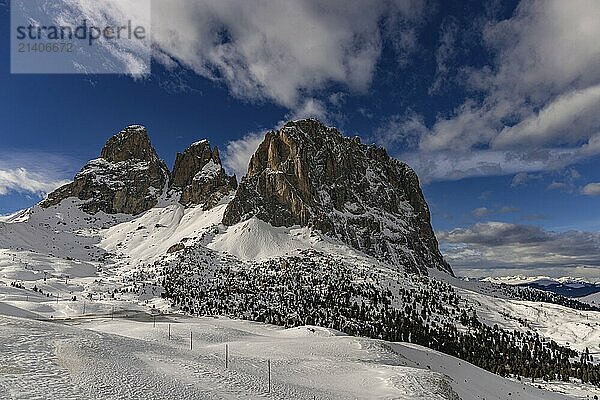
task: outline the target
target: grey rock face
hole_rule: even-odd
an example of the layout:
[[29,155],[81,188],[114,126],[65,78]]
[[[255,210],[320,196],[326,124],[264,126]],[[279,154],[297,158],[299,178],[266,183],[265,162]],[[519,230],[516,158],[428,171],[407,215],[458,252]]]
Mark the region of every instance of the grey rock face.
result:
[[227,176],[222,166],[217,147],[212,150],[207,140],[196,142],[182,153],[178,153],[172,175],[169,171],[163,161],[159,159],[144,127],[137,125],[132,125],[110,138],[102,150],[99,158],[89,161],[75,177],[74,181],[54,191],[41,203],[41,207],[50,207],[69,197],[76,197],[87,202],[81,207],[87,212],[92,213],[96,212],[138,214],[156,206],[158,200],[168,187],[180,193],[180,203],[186,206],[200,204],[206,209],[212,208],[222,197],[237,187],[236,176]]
[[205,140],[193,144],[182,153],[177,154],[170,185],[173,188],[181,190],[180,203],[186,206],[194,204],[203,204],[205,209],[210,209],[225,195],[237,188],[237,181],[235,176],[227,176],[222,166],[217,147],[211,149],[209,142]]
[[358,249],[377,258],[395,265],[401,265],[409,271],[427,275],[427,268],[436,268],[453,274],[451,268],[443,259],[430,223],[429,209],[421,191],[416,173],[408,165],[389,157],[383,148],[362,144],[358,138],[346,138],[336,129],[327,127],[312,118],[288,123],[278,131],[269,132],[251,159],[247,175],[242,180],[234,198],[225,211],[223,224],[231,225],[255,216],[275,226],[288,226],[297,225],[313,227]]
[[126,128],[108,140],[101,152],[101,157],[87,163],[75,177],[73,182],[63,186],[48,195],[48,198],[41,203],[41,207],[49,207],[57,204],[69,197],[76,197],[87,202],[81,207],[87,212],[92,213],[96,212],[138,214],[155,206],[169,181],[169,172],[163,161],[159,159],[149,139],[145,128],[138,125],[133,125]]

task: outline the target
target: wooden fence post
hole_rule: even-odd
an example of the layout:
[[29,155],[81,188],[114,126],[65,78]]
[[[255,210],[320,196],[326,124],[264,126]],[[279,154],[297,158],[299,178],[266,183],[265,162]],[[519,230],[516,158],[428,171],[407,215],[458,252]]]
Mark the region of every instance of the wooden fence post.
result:
[[271,391],[271,362],[269,358],[268,363],[268,393],[272,392]]

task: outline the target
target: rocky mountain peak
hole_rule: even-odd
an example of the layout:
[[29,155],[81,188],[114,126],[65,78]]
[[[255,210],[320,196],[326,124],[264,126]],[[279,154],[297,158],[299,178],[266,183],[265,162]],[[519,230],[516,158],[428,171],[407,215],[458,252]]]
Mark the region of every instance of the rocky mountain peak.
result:
[[182,153],[177,154],[170,184],[171,188],[175,188],[181,190],[180,203],[184,205],[199,204],[204,204],[204,208],[211,208],[225,195],[237,188],[237,180],[235,176],[228,176],[223,169],[219,155],[218,148],[211,149],[210,143],[206,140],[202,140],[193,144]]
[[452,272],[440,253],[430,222],[429,209],[421,191],[416,173],[407,165],[390,157],[383,148],[361,144],[359,137],[345,137],[336,128],[328,127],[313,118],[286,123],[281,129],[269,132],[251,159],[247,175],[242,180],[234,198],[225,211],[223,224],[231,225],[255,216],[275,226],[309,226],[319,230],[385,262],[402,266],[409,271],[426,274],[429,267]]
[[174,169],[171,174],[162,160],[160,160],[151,142],[145,127],[138,125],[130,125],[108,139],[100,154],[99,158],[89,161],[75,177],[74,181],[49,194],[47,199],[41,203],[41,207],[50,207],[69,197],[76,197],[86,202],[81,207],[87,212],[94,213],[99,212],[137,214],[154,207],[165,190],[170,188],[180,193],[180,204],[187,205],[203,204],[206,209],[213,207],[222,197],[237,187],[236,176],[227,176],[222,166],[217,147],[212,148],[206,139],[194,143],[182,153],[177,154]]
[[140,125],[130,125],[109,139],[102,150],[100,157],[110,162],[120,162],[135,159],[145,161],[156,161],[158,157],[152,145],[147,133],[146,128]]
[[75,197],[85,201],[82,207],[86,212],[93,213],[100,211],[112,214],[117,213],[138,214],[155,206],[167,185],[169,178],[169,172],[163,161],[159,159],[151,143],[145,128],[138,125],[131,125],[110,138],[102,150],[99,158],[89,161],[74,178],[74,181],[55,190],[41,203],[41,207],[49,207],[57,204],[69,197]]
[[[196,173],[198,172],[211,160],[215,162],[210,144],[208,140],[202,140],[192,144],[182,153],[177,153],[171,181],[171,186],[179,187],[183,187],[191,183]],[[216,162],[220,165],[221,160],[217,158]]]

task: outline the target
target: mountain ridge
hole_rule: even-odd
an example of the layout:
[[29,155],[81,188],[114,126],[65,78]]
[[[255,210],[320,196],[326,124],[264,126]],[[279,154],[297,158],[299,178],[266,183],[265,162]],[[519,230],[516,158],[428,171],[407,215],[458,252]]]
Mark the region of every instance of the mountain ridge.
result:
[[[209,141],[195,142],[182,153],[178,153],[174,168],[172,172],[158,156],[151,142],[145,127],[141,125],[130,125],[108,139],[98,158],[90,161],[76,174],[73,181],[53,191],[40,204],[43,209],[55,205],[70,197],[76,197],[87,202],[81,206],[86,212],[93,213],[101,211],[111,214],[122,213],[136,215],[149,210],[157,205],[160,198],[166,195],[179,195],[179,202],[184,205],[203,204],[208,208],[212,207],[224,196],[238,186],[235,176],[227,176],[222,166],[217,147],[212,150]],[[202,177],[201,171],[211,169]]]
[[238,186],[236,177],[227,175],[222,165],[218,149],[205,140],[195,142],[177,156],[171,172],[159,158],[144,126],[130,125],[107,140],[98,158],[87,163],[71,182],[51,193],[40,205],[45,208],[54,205],[71,196],[86,201],[81,207],[87,212],[122,213],[136,215],[155,207],[162,196],[175,196],[186,207],[202,203],[204,209],[211,209],[225,196],[235,191],[235,195],[227,207],[222,221],[227,227],[255,216],[274,226],[306,226],[319,231],[375,258],[411,272],[426,275],[429,267],[454,274],[440,252],[430,221],[430,213],[415,172],[406,164],[389,156],[383,147],[361,144],[359,137],[347,138],[336,128],[327,126],[315,119],[302,119],[285,123],[280,130],[269,131],[249,162],[248,172]]

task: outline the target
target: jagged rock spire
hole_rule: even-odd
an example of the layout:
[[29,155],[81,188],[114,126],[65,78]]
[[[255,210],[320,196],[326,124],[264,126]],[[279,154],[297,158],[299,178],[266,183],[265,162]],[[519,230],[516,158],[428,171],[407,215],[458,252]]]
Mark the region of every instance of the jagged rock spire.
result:
[[212,208],[223,196],[236,189],[237,185],[237,180],[235,176],[227,176],[222,166],[217,147],[211,148],[210,144],[206,139],[193,144],[182,153],[177,154],[170,185],[173,188],[181,190],[180,203],[184,205],[199,204],[204,204],[204,209]]
[[211,149],[209,142],[205,140],[194,143],[182,153],[178,153],[172,175],[157,154],[150,140],[145,127],[132,124],[110,138],[101,151],[100,157],[87,163],[75,177],[74,181],[54,191],[41,203],[41,207],[50,207],[69,197],[76,197],[86,202],[81,207],[87,212],[92,213],[96,212],[138,214],[155,206],[168,187],[179,192],[179,201],[184,205],[203,204],[205,209],[211,208],[225,195],[237,187],[236,176],[227,176],[221,165],[218,148]]
[[135,159],[143,161],[154,161],[158,159],[156,152],[148,136],[146,128],[140,125],[130,125],[109,139],[101,151],[100,157],[110,162],[120,162]]
[[127,127],[109,139],[101,152],[101,157],[88,162],[75,177],[74,181],[49,194],[47,199],[41,203],[41,207],[49,207],[56,204],[69,197],[76,197],[85,201],[82,207],[86,212],[94,213],[101,211],[108,213],[117,213],[138,214],[155,206],[169,180],[169,172],[163,161],[159,159],[150,141],[145,128],[139,125],[133,125]]

